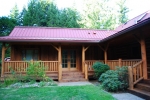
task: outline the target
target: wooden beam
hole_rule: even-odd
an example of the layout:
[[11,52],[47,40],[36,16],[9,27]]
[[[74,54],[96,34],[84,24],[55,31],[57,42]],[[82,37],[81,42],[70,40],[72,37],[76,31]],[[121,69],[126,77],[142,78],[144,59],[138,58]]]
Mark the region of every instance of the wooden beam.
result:
[[61,46],[59,46],[58,49],[58,60],[61,64]]
[[145,40],[143,34],[141,34],[141,42],[140,40],[141,48],[141,55],[143,63],[143,75],[144,79],[147,79],[148,78],[147,73],[147,62],[146,51],[146,47]]
[[84,67],[85,63],[84,65],[85,61],[85,48],[86,47],[82,46],[82,71],[84,74],[84,69],[85,69]]
[[139,38],[134,34],[131,35],[140,43],[140,38]]
[[1,77],[3,77],[4,73],[4,65],[5,53],[5,43],[3,43],[2,46],[2,61],[1,65],[2,63],[1,70]]
[[52,44],[51,44],[58,52],[59,50],[59,48],[58,48]]
[[61,54],[61,46],[59,44],[58,49],[58,59],[59,65],[58,66],[59,68],[58,73],[59,75],[58,78],[60,82],[62,78],[62,67]]
[[106,65],[107,63],[107,51],[105,49],[104,54],[104,61]]
[[104,51],[104,59],[106,65],[107,63],[107,52],[109,45],[109,43],[107,43]]
[[104,52],[105,50],[102,46],[98,44],[99,48],[100,47]]
[[109,43],[107,43],[105,49],[107,52],[109,45]]
[[5,52],[9,47],[10,49],[10,45],[9,44],[6,48],[5,46]]
[[122,65],[122,59],[117,60],[119,61],[119,67],[123,66]]
[[88,66],[89,65],[85,64],[85,79],[88,80]]
[[128,73],[129,85],[129,89],[133,90],[132,89],[134,88],[133,79],[133,71],[131,66],[128,66]]
[[90,46],[90,45],[84,49],[84,53]]

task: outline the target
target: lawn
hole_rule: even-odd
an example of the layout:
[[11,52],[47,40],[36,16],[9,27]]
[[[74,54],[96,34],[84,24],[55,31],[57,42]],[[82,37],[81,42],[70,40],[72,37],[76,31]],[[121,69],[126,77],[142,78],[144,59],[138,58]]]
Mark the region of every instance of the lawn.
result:
[[66,86],[58,87],[60,86],[46,87],[36,87],[25,88],[7,89],[0,89],[0,100],[115,100],[110,94],[95,86],[91,85],[88,85],[84,86]]

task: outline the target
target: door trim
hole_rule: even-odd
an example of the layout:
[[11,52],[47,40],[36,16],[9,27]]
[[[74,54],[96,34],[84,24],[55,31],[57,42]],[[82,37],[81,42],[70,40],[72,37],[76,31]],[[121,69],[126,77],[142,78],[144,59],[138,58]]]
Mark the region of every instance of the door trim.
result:
[[[62,49],[62,59],[61,57],[62,61],[62,71],[76,71],[77,69],[77,50],[75,49]],[[75,60],[76,58],[75,62],[76,60],[75,65],[76,65],[75,68],[71,68],[71,50],[75,50]],[[66,50],[67,52],[67,68],[63,68],[63,51]],[[65,67],[65,64],[64,65]]]

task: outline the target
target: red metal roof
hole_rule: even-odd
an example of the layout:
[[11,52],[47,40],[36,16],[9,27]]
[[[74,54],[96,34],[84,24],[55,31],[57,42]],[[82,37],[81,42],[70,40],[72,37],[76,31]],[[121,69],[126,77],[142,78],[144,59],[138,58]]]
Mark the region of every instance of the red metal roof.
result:
[[150,11],[145,11],[147,12],[143,13],[136,17],[132,19],[121,25],[114,30],[118,31],[121,31],[137,24],[138,24],[143,21],[149,18],[150,18]]
[[18,26],[13,29],[9,36],[1,37],[0,36],[0,41],[8,41],[12,42],[19,41],[25,42],[24,41],[28,42],[33,41],[40,42],[38,41],[51,42],[83,42],[98,42],[103,39],[111,35],[116,33],[116,31],[104,30],[96,30],[84,29],[68,28],[60,28],[44,27],[30,27]]
[[150,19],[150,11],[148,11],[130,20],[124,24],[120,25],[119,27],[114,30],[96,30],[88,29],[70,28],[62,28],[44,27],[31,27],[19,26],[15,27],[9,36],[0,37],[0,42],[79,42],[88,43],[97,42],[95,43],[106,41],[130,30],[133,29],[137,28],[138,25],[142,25],[144,23],[148,22]]

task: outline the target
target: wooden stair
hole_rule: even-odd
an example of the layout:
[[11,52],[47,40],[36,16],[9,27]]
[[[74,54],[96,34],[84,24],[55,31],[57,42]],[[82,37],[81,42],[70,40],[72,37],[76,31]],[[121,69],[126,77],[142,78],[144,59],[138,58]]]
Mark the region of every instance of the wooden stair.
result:
[[85,76],[82,72],[78,71],[63,71],[62,74],[62,80],[59,82],[75,82],[82,81],[86,81],[85,77],[84,79]]
[[50,72],[48,73],[47,71],[46,75],[52,79],[54,80],[58,80],[58,72]]
[[129,90],[130,93],[131,91],[131,93],[136,95],[147,100],[150,100],[150,79],[146,79],[148,80],[143,80],[135,85],[134,89],[133,90]]

